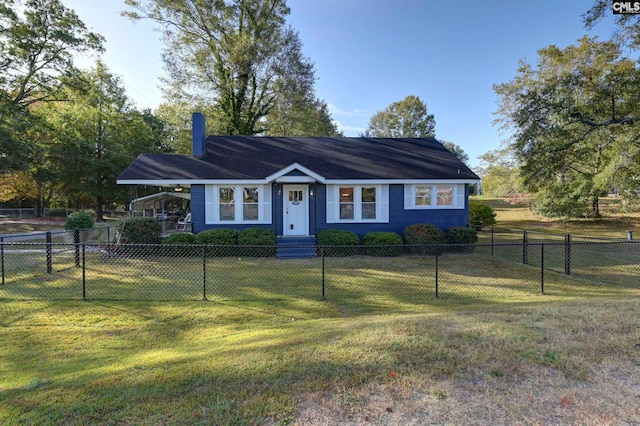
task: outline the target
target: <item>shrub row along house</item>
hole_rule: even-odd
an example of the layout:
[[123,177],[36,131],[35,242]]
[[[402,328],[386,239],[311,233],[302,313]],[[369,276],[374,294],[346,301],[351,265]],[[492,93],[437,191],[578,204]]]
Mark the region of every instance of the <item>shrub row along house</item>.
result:
[[242,229],[257,227],[271,229],[281,240],[294,241],[291,237],[311,239],[322,230],[339,229],[351,231],[362,237],[365,233],[380,231],[400,233],[408,224],[431,223],[441,229],[468,225],[468,186],[479,181],[479,177],[434,138],[363,138],[206,136],[204,115],[196,113],[192,116],[193,132],[193,155],[142,154],[118,176],[118,184],[175,187],[190,187],[193,233],[220,228]]

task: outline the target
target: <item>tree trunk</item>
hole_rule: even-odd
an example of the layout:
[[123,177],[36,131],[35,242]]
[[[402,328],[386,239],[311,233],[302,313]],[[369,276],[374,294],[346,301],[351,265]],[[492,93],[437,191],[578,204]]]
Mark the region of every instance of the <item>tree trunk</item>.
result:
[[34,215],[39,218],[42,217],[43,209],[42,197],[40,195],[35,198]]
[[96,198],[96,222],[104,222],[103,211],[103,197],[100,193]]
[[600,218],[599,205],[599,197],[598,195],[594,195],[592,199],[592,207],[593,217],[596,218]]

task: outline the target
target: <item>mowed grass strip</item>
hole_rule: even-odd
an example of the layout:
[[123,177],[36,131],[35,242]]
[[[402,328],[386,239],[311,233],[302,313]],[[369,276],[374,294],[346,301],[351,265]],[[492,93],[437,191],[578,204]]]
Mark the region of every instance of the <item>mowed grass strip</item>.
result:
[[[246,302],[28,302],[38,305],[6,327],[0,328],[0,423],[8,425],[27,424],[346,424],[430,424],[474,422],[480,424],[637,424],[640,420],[637,403],[640,365],[639,298],[629,298],[514,304],[488,307],[483,304],[425,306],[420,313],[349,316],[349,306],[342,317],[324,319],[308,318],[308,311],[266,309],[263,305]],[[341,303],[328,301],[333,311],[343,312]]]

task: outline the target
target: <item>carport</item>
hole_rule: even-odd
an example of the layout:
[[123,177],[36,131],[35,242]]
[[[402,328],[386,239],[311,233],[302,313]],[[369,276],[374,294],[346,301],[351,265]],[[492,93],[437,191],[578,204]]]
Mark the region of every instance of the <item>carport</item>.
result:
[[134,216],[149,216],[159,218],[167,218],[168,210],[166,207],[167,202],[176,199],[183,199],[191,201],[191,193],[175,192],[162,192],[134,199],[130,202],[130,210]]

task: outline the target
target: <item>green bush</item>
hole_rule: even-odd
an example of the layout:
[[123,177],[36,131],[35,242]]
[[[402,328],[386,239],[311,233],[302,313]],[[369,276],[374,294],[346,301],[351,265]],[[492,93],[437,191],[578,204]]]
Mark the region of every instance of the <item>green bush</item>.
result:
[[195,244],[196,236],[191,233],[174,233],[165,238],[163,242],[165,244],[173,245],[174,244]]
[[[323,253],[328,256],[349,256],[357,254],[357,246],[359,246],[360,242],[358,235],[350,231],[334,229],[319,231],[316,238],[318,246],[337,246],[335,247],[328,247]],[[354,247],[344,247],[346,246],[356,246]]]
[[94,223],[92,217],[88,213],[84,212],[75,212],[67,216],[64,227],[65,227],[65,230],[84,229],[89,229],[94,227]]
[[196,235],[195,244],[204,244],[208,246],[234,246],[232,247],[211,247],[207,249],[207,255],[214,256],[235,256],[239,254],[238,248],[237,248],[240,231],[234,229],[220,228],[221,229],[206,230],[201,232]]
[[[407,245],[427,245],[444,244],[444,234],[440,229],[433,225],[429,224],[413,224],[404,228],[403,233],[403,239]],[[410,252],[421,254],[428,254],[432,255],[437,253],[436,247],[413,247]]]
[[365,248],[366,254],[373,256],[398,256],[402,254],[402,247],[403,241],[401,236],[392,232],[371,232],[364,235],[363,242],[363,246],[373,246],[375,247]]
[[240,231],[233,229],[223,228],[218,229],[201,231],[201,232],[196,235],[195,242],[196,244],[217,245],[238,245],[238,239]]
[[493,210],[490,206],[479,201],[469,201],[469,224],[474,227],[478,229],[487,226],[491,226],[496,224],[496,215]]
[[164,247],[163,248],[163,252],[165,256],[174,257],[185,257],[202,256],[202,247],[195,246],[195,235],[191,233],[175,233],[170,235],[163,240]]
[[448,248],[448,251],[455,252],[473,252],[475,248],[474,244],[478,241],[478,237],[476,229],[469,227],[450,227],[445,232],[445,239],[447,244],[452,245],[459,245],[455,247]]
[[162,226],[155,218],[147,217],[135,217],[131,218],[125,219],[122,228],[120,242],[123,244],[162,244]]
[[242,246],[254,246],[240,249],[243,256],[254,257],[271,257],[276,255],[276,251],[275,246],[276,242],[276,238],[275,234],[272,230],[264,228],[247,228],[240,232],[238,239],[238,244]]

